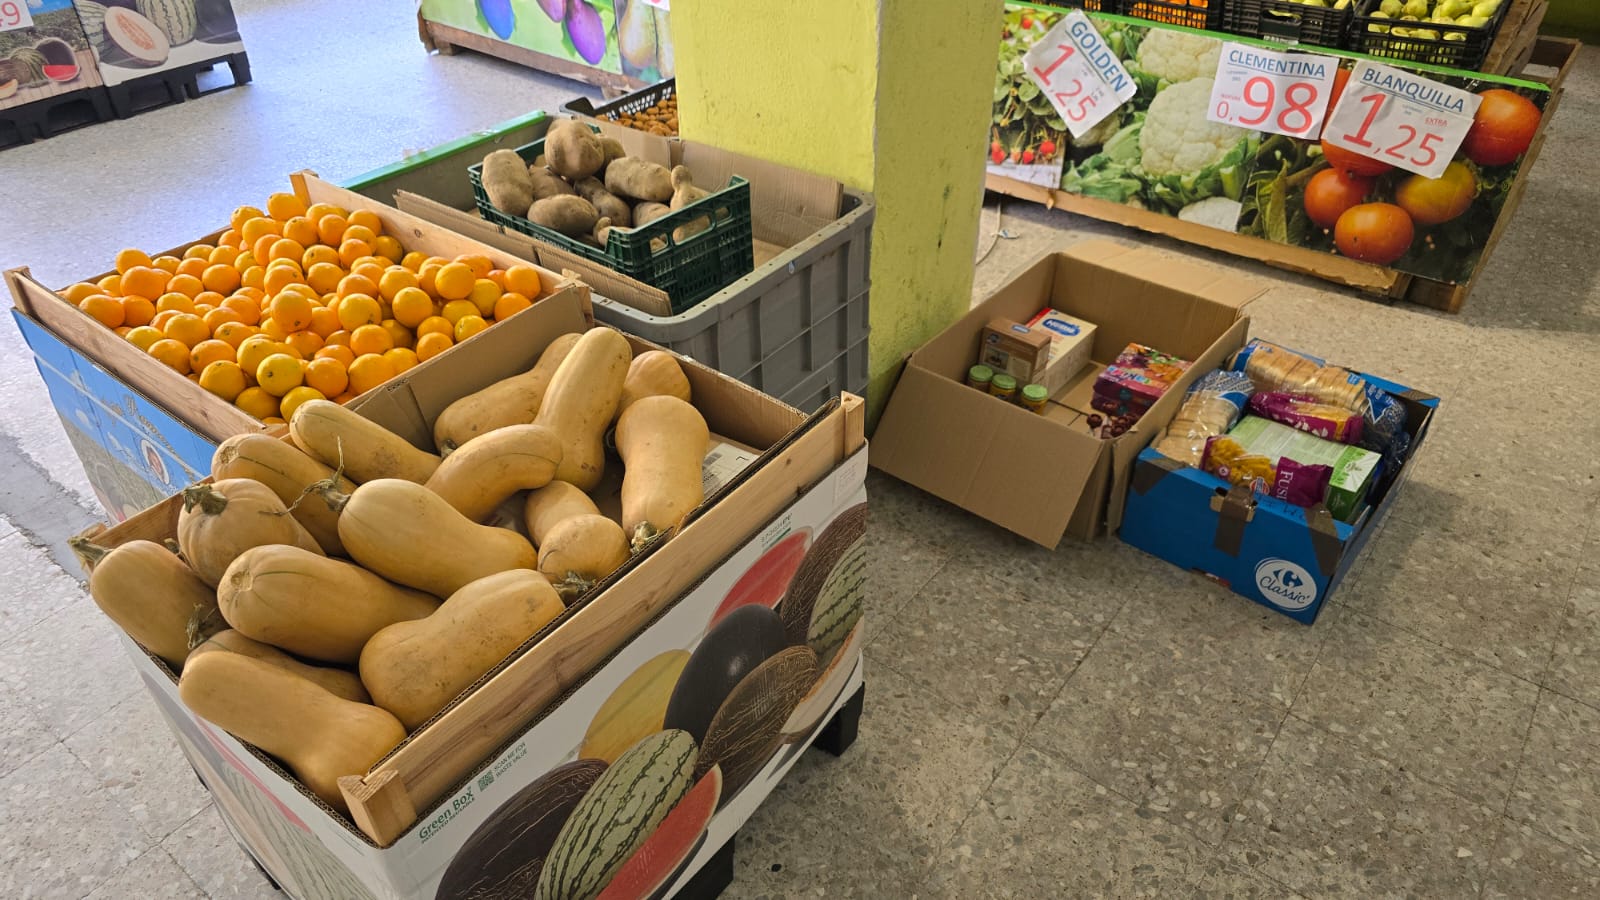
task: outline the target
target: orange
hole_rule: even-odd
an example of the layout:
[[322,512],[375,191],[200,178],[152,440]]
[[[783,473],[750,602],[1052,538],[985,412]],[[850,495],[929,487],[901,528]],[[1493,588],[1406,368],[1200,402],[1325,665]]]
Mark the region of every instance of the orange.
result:
[[211,337],[211,333],[200,316],[192,314],[182,313],[167,322],[164,331],[167,337],[179,341],[192,348]]
[[336,331],[340,330],[341,324],[338,319],[337,308],[332,306],[317,306],[311,310],[311,321],[309,332],[315,334],[319,337],[325,339]]
[[493,269],[485,277],[496,284],[502,291],[506,290],[506,275],[505,270],[499,269]]
[[360,356],[352,363],[348,370],[349,388],[352,393],[361,394],[380,385],[396,375],[394,364],[383,356],[371,355]]
[[235,350],[231,345],[221,340],[212,339],[200,342],[191,349],[191,371],[202,372],[209,365],[214,362],[225,361],[231,362],[235,360]]
[[286,290],[277,294],[270,305],[270,317],[286,334],[304,330],[311,325],[313,303],[300,293]]
[[348,346],[328,344],[316,352],[315,359],[331,359],[340,363],[342,369],[347,367],[354,361],[355,356]]
[[280,417],[273,416],[264,418],[261,421],[265,424],[273,425],[280,424],[287,424],[286,420]]
[[404,254],[403,248],[399,241],[392,236],[384,235],[379,235],[372,243],[375,255],[382,257],[392,262],[397,262],[403,258]]
[[131,296],[124,298],[120,301],[123,309],[123,324],[132,327],[137,327],[151,324],[156,313],[155,305],[146,298]]
[[265,213],[261,210],[255,207],[247,205],[242,205],[234,210],[230,216],[229,223],[232,229],[237,230],[241,229],[244,223],[252,219],[264,217]]
[[159,312],[173,310],[183,313],[196,313],[195,306],[192,298],[184,294],[174,292],[161,294],[155,301],[155,309]]
[[318,220],[324,216],[331,213],[344,215],[346,211],[342,208],[332,204],[319,202],[310,205],[305,215],[314,221]]
[[338,283],[337,288],[338,296],[342,298],[354,294],[361,294],[371,297],[376,297],[379,293],[378,286],[369,278],[363,275],[355,274],[345,275]]
[[269,336],[263,335],[255,335],[244,340],[240,345],[236,354],[238,362],[245,371],[253,377],[265,358],[277,352],[277,342]]
[[336,358],[318,356],[307,364],[305,374],[305,385],[318,391],[326,397],[338,396],[348,388],[348,377],[346,369],[346,363]]
[[386,268],[378,279],[378,284],[381,296],[385,299],[392,301],[404,289],[419,289],[419,281],[415,273],[399,265],[391,265]]
[[266,208],[268,215],[281,222],[306,213],[306,203],[293,193],[280,192],[271,194],[268,198]]
[[188,275],[198,279],[208,266],[208,262],[204,259],[194,258],[185,258],[178,265],[174,271],[174,275]]
[[244,286],[259,290],[264,288],[265,269],[257,264],[241,268],[241,281]]
[[203,314],[202,319],[214,337],[221,326],[227,324],[240,324],[239,316],[235,311],[224,307],[219,307]]
[[477,277],[469,266],[464,263],[454,262],[441,267],[435,275],[435,289],[439,296],[447,300],[464,299],[471,294]]
[[416,328],[426,319],[434,314],[434,301],[418,287],[404,287],[395,292],[391,299],[394,320],[409,328]]
[[435,315],[429,317],[419,324],[415,329],[419,338],[428,334],[442,334],[451,338],[453,343],[454,326],[453,322],[441,316]]
[[368,210],[358,210],[348,215],[348,219],[351,224],[367,228],[375,234],[383,234],[382,221],[376,213]]
[[478,307],[469,300],[462,299],[460,300],[452,300],[444,305],[441,314],[453,327],[464,317],[478,315]]
[[239,288],[241,284],[239,271],[231,265],[219,263],[213,263],[202,273],[201,280],[205,289],[226,295]]
[[269,316],[264,316],[259,326],[260,332],[277,342],[282,342],[286,340],[289,334],[277,320],[273,319]]
[[481,317],[476,315],[467,315],[457,321],[455,327],[455,341],[459,343],[487,329],[489,323]]
[[[377,236],[374,230],[365,226],[352,223],[345,230],[341,243],[359,242],[371,247]],[[371,253],[369,248],[367,256]]]
[[226,360],[217,360],[206,365],[199,375],[199,383],[202,388],[229,402],[234,402],[247,387],[245,375],[242,369],[234,362]]
[[462,255],[457,257],[455,261],[467,265],[473,273],[474,278],[486,278],[493,267],[491,260],[482,255]]
[[237,350],[245,339],[258,333],[256,327],[235,321],[224,321],[213,330],[214,337],[226,342]]
[[484,317],[491,316],[496,302],[503,293],[502,289],[491,280],[486,278],[478,278],[468,298],[476,307],[480,315]]
[[507,291],[519,294],[529,298],[534,298],[540,293],[542,285],[537,269],[529,265],[517,264],[505,270],[505,286]]
[[105,293],[98,284],[84,282],[71,285],[64,289],[60,293],[62,297],[75,305],[80,304],[86,297],[98,294]]
[[376,325],[382,320],[381,309],[377,301],[365,294],[353,293],[340,299],[338,309],[338,318],[343,329],[353,332],[364,325]]
[[152,267],[168,273],[169,275],[177,272],[181,261],[179,258],[171,255],[163,255],[152,260]]
[[416,353],[412,349],[397,347],[386,352],[383,357],[393,365],[397,374],[402,373],[416,366],[420,361]]
[[235,405],[250,415],[261,420],[277,417],[280,407],[278,398],[268,393],[259,387],[249,387],[240,393],[235,400]]
[[339,246],[339,254],[341,262],[348,267],[352,265],[358,260],[369,255],[371,251],[370,245],[363,241],[346,238]]
[[289,219],[284,223],[283,232],[284,237],[294,241],[304,247],[308,247],[318,242],[319,238],[315,222],[305,216],[298,216]]
[[449,334],[437,332],[432,332],[423,335],[417,340],[416,354],[419,361],[426,361],[453,346],[453,340]]
[[127,248],[116,253],[114,266],[118,274],[125,274],[131,269],[137,267],[152,267],[152,258],[143,251],[132,248]]
[[289,335],[285,342],[303,358],[310,359],[323,345],[323,338],[310,331],[299,331]]
[[166,324],[174,318],[182,313],[178,310],[166,310],[164,311],[158,311],[150,323],[153,328],[164,331]]
[[260,306],[258,301],[247,296],[236,294],[223,302],[221,307],[230,310],[237,316],[239,321],[247,325],[255,325],[259,323],[260,317]]
[[157,268],[136,266],[121,275],[120,287],[122,293],[138,295],[153,300],[165,293],[167,285],[172,278],[169,274]]
[[295,387],[299,387],[303,380],[303,369],[300,361],[287,354],[275,353],[268,356],[260,362],[255,374],[259,386],[268,393],[281,398]]
[[287,265],[271,267],[267,270],[263,284],[263,288],[267,294],[275,296],[290,284],[303,283],[303,276],[295,269]]
[[302,257],[301,261],[303,268],[308,272],[313,265],[319,263],[330,263],[336,265],[340,262],[337,250],[333,247],[318,243],[320,244],[307,244],[305,252]]
[[342,405],[344,405],[356,399],[357,395],[347,390],[346,392],[336,397],[332,398],[332,402]]
[[436,277],[441,266],[426,262],[418,272],[418,286],[431,296],[438,298]]
[[325,347],[331,346],[348,348],[351,335],[350,331],[340,329],[325,337]]
[[427,259],[427,255],[419,251],[413,251],[404,255],[400,263],[405,268],[413,272],[417,272],[420,268],[423,262]]
[[218,241],[219,248],[223,247],[237,250],[241,249],[242,241],[242,236],[237,229],[231,228],[226,231]]
[[207,306],[214,309],[220,306],[226,298],[222,294],[215,291],[203,291],[193,297],[197,309],[202,306]]
[[263,216],[246,221],[240,228],[241,238],[244,246],[249,247],[257,243],[264,235],[282,235],[282,223]]
[[131,329],[125,338],[142,351],[147,352],[151,345],[164,338],[164,334],[159,329],[149,326],[139,326]]
[[523,294],[515,292],[506,292],[496,301],[492,314],[494,321],[501,321],[531,306],[532,302]]
[[295,412],[303,403],[313,400],[326,400],[327,396],[322,392],[308,386],[300,386],[292,389],[285,394],[280,402],[280,415],[286,421],[291,420]]
[[214,249],[214,246],[202,243],[197,243],[186,248],[182,256],[183,260],[194,259],[199,259],[208,261],[210,252]]
[[127,335],[133,331],[132,326],[125,326],[119,326],[112,331],[119,336],[126,338]]
[[382,325],[368,324],[353,329],[349,347],[359,357],[369,354],[381,354],[395,347],[393,336]]
[[195,303],[195,314],[204,319],[206,315],[216,309],[215,305],[203,303]]
[[190,348],[182,342],[168,338],[153,342],[146,352],[151,356],[182,374],[187,375],[190,371]]
[[118,274],[113,274],[103,277],[94,284],[100,290],[98,291],[114,296],[120,296],[126,292],[122,289],[122,276]]
[[324,244],[336,247],[342,242],[344,232],[348,224],[347,220],[341,215],[337,213],[328,213],[317,220],[317,230],[320,241]]
[[200,278],[189,274],[179,274],[172,277],[167,284],[166,292],[182,294],[191,298],[195,298],[206,289]]
[[392,318],[386,318],[380,324],[390,336],[393,342],[393,348],[412,348],[415,343],[415,335],[411,330]]
[[80,306],[81,310],[108,328],[115,328],[123,326],[125,322],[125,310],[121,300],[102,294],[97,294],[87,298]]
[[243,250],[234,260],[233,265],[241,274],[241,279],[244,273],[252,267],[265,265],[257,260],[252,251],[248,250]]
[[224,244],[214,248],[207,260],[214,265],[222,265],[232,267],[234,263],[242,252],[240,248]]
[[252,256],[264,264],[270,260],[271,247],[278,241],[282,239],[280,235],[268,233],[261,236],[254,242],[249,245],[248,249]]
[[298,266],[301,259],[305,252],[305,247],[300,243],[287,237],[276,240],[270,247],[268,258],[275,261],[280,259],[293,261]]

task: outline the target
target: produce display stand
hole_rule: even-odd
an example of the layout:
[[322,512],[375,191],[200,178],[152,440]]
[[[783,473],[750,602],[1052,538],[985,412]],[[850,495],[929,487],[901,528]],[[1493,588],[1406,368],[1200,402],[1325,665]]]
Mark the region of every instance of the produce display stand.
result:
[[10,94],[0,100],[0,149],[27,143],[88,124],[109,120],[113,113],[94,54],[70,0],[41,0],[30,5],[33,26],[0,31],[0,85],[13,84]]
[[[252,78],[247,54],[242,51],[225,56],[179,66],[127,81],[107,89],[115,116],[126,119],[130,116],[249,83]],[[217,70],[220,65],[226,67],[231,80],[218,84],[202,83],[202,77]]]
[[[1403,300],[1455,313],[1463,307],[1472,289],[1472,281],[1437,280],[1315,249],[1271,240],[1181,219],[1168,213],[1073,192],[1008,174],[991,165],[985,175],[985,188],[996,193],[1167,236],[1265,262],[1272,266],[1313,275],[1393,300]],[[1514,79],[1548,89],[1537,134],[1520,162],[1487,238],[1480,245],[1480,261],[1489,258],[1506,224],[1514,215],[1550,123],[1559,106],[1565,81],[1577,59],[1578,41],[1537,36],[1549,0],[1515,0],[1504,16],[1504,24],[1489,51],[1484,73]],[[1359,54],[1307,46],[1310,51],[1353,59],[1366,59]],[[1244,39],[1228,34],[1190,31],[1223,41]],[[1422,69],[1422,74],[1436,76],[1446,70]],[[1450,73],[1470,80],[1474,73]],[[1394,60],[1374,58],[1376,62],[1394,64]]]
[[[75,0],[75,5],[106,86],[115,116],[123,118],[250,82],[250,68],[231,0],[164,0],[134,8],[132,4],[103,4],[86,0]],[[204,76],[224,65],[231,80],[219,84]]]

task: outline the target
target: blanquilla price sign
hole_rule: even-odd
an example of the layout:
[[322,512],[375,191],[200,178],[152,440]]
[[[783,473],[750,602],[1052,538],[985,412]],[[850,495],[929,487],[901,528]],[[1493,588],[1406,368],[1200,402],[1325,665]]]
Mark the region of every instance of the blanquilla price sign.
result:
[[33,21],[26,0],[0,0],[0,31],[7,31],[33,27]]
[[1082,11],[1075,10],[1064,17],[1024,55],[1024,66],[1029,77],[1037,84],[1066,123],[1074,137],[1081,137],[1136,94],[1137,88],[1132,78],[1091,21]]
[[1339,60],[1318,54],[1276,51],[1227,42],[1223,46],[1215,77],[1208,116],[1211,121],[1304,139],[1314,139],[1320,133]]
[[1432,179],[1442,176],[1462,144],[1482,100],[1480,96],[1410,72],[1364,61],[1357,64],[1321,136],[1329,144]]

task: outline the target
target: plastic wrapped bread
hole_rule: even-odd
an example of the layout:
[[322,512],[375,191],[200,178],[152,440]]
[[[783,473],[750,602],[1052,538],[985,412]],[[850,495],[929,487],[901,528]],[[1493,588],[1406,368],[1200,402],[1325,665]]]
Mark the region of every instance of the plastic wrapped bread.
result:
[[1227,433],[1239,419],[1252,393],[1252,380],[1243,373],[1220,369],[1204,375],[1190,390],[1173,420],[1155,446],[1157,451],[1170,458],[1190,466],[1199,467],[1209,438]]

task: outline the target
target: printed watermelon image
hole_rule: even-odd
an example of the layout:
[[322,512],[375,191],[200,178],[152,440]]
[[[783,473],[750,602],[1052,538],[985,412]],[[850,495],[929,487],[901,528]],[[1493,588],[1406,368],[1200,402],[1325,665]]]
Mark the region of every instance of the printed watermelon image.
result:
[[783,625],[775,612],[762,606],[750,605],[735,610],[709,632],[693,652],[676,683],[666,711],[664,728],[685,730],[697,741],[704,741],[709,726],[724,702],[739,683],[762,663],[786,647]]
[[779,608],[788,643],[810,645],[824,666],[832,658],[863,614],[866,579],[865,539],[867,520],[867,504],[860,503],[844,511],[826,527],[801,564]]
[[693,788],[680,800],[655,831],[613,877],[599,896],[599,900],[643,900],[664,896],[665,891],[676,882],[703,845],[709,825],[718,807],[723,788],[722,770],[714,766],[701,776]]
[[810,528],[800,528],[789,534],[768,550],[738,580],[714,613],[710,625],[714,626],[733,610],[746,605],[757,604],[770,608],[776,607],[786,591],[810,545],[812,532]]

